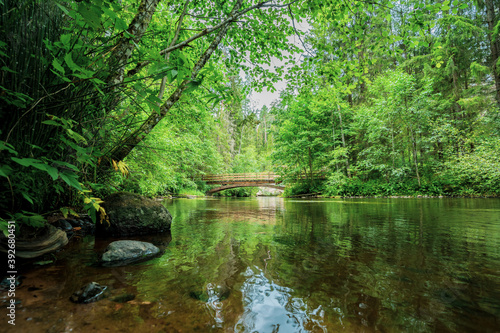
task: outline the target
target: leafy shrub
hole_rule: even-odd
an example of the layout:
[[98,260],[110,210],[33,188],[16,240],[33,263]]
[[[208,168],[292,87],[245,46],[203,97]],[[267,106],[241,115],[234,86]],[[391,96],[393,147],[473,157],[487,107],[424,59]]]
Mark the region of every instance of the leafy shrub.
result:
[[453,158],[446,162],[441,176],[447,183],[451,189],[461,195],[500,195],[500,147],[482,146],[477,148],[475,152]]

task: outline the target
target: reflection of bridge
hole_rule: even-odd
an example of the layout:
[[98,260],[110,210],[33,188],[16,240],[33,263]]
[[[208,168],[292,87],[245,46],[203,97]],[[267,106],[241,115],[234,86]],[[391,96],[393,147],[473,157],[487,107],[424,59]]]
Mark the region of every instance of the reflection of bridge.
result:
[[282,181],[280,175],[269,173],[233,173],[229,174],[205,175],[201,179],[208,184],[221,185],[206,192],[210,195],[217,192],[228,189],[242,187],[270,187],[280,189],[284,189],[284,186],[279,185]]

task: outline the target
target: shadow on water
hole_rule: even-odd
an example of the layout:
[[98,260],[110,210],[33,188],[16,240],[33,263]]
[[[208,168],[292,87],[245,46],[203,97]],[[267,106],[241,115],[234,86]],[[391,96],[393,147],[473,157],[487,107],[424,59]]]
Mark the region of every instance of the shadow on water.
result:
[[[164,202],[174,217],[171,234],[136,238],[164,246],[163,255],[150,261],[125,267],[97,267],[93,265],[110,240],[95,240],[89,237],[72,242],[66,251],[59,253],[55,265],[32,269],[24,273],[26,278],[15,294],[20,303],[16,313],[16,327],[10,331],[43,332],[323,332],[500,332],[500,200],[460,199],[427,199],[299,200],[275,198],[225,199],[182,199]],[[91,281],[109,286],[111,296],[96,303],[83,305],[70,303],[68,299],[72,292]]]

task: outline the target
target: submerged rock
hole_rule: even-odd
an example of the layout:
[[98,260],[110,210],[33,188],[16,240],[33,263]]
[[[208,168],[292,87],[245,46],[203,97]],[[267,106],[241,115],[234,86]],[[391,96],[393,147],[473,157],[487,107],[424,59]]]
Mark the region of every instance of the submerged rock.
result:
[[81,219],[67,219],[67,222],[69,222],[76,232],[81,235],[93,235],[95,232],[95,225],[90,219],[83,218]]
[[89,303],[97,301],[105,297],[106,296],[105,292],[107,291],[107,287],[99,284],[95,282],[91,282],[80,289],[71,295],[70,300],[75,303]]
[[125,293],[127,294],[124,294],[117,296],[112,299],[112,301],[119,303],[125,303],[131,301],[135,299],[135,295],[133,294]]
[[148,260],[155,256],[160,252],[159,248],[150,243],[131,240],[121,240],[110,243],[102,256],[101,262],[105,266],[121,266],[133,263],[135,262]]
[[58,219],[53,225],[53,226],[66,232],[71,232],[73,231],[73,227],[67,220],[63,219]]
[[172,221],[172,217],[168,210],[160,203],[156,201],[137,194],[124,192],[118,192],[104,199],[104,204],[102,204],[109,218],[109,222],[97,223],[96,234],[104,236],[112,235],[115,236],[126,236],[146,234],[154,234],[169,231]]

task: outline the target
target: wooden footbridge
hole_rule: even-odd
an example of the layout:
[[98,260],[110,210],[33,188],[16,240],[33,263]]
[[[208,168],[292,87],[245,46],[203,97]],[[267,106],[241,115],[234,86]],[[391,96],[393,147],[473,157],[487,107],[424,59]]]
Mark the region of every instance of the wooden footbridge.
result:
[[210,185],[221,185],[208,191],[207,194],[210,195],[217,192],[228,189],[242,187],[268,187],[280,189],[284,189],[284,186],[280,185],[282,183],[281,176],[273,173],[233,173],[229,174],[205,175],[201,179]]
[[[242,187],[270,187],[284,190],[283,180],[280,175],[272,173],[232,173],[228,174],[204,175],[201,179],[209,185],[221,185],[208,191],[207,194],[210,195],[217,192],[228,189]],[[313,179],[326,179],[326,172],[317,172],[313,174]],[[304,180],[308,178],[303,174],[288,180],[295,181]]]

